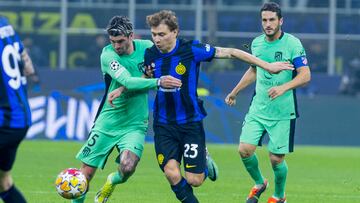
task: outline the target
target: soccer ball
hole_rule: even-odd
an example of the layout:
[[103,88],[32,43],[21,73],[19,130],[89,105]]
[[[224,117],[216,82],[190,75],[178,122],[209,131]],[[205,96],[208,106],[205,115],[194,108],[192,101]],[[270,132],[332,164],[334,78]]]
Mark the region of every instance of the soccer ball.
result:
[[74,168],[70,168],[63,170],[57,177],[55,183],[56,189],[59,195],[67,199],[76,199],[80,197],[87,192],[88,183],[86,178],[84,174],[78,169]]

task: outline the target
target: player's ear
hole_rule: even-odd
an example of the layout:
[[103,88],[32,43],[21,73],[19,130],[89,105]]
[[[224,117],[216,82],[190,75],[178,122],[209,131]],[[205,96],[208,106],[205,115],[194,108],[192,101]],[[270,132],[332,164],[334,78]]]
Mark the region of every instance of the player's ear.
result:
[[131,40],[135,39],[134,38],[134,33],[130,33],[132,34],[129,34],[128,38]]
[[279,19],[279,23],[281,27],[283,23],[283,17]]

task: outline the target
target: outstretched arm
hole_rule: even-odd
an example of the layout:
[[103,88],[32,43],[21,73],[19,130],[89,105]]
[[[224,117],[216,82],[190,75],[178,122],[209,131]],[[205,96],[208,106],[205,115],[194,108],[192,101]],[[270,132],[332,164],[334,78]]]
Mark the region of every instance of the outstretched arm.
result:
[[236,104],[236,97],[240,91],[244,89],[251,84],[256,80],[256,68],[250,66],[249,68],[242,77],[240,81],[238,83],[228,95],[226,96],[225,101],[229,106],[232,106]]
[[294,70],[293,65],[287,62],[281,62],[269,63],[258,58],[244,51],[238,49],[232,48],[214,47],[216,48],[215,57],[216,58],[236,58],[245,62],[251,64],[258,66],[266,70],[271,73],[277,73],[283,70]]

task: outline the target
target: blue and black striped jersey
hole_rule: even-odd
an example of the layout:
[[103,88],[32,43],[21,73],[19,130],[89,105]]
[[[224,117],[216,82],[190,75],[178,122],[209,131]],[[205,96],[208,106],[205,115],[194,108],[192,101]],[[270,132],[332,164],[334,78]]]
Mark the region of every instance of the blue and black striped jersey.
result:
[[176,43],[176,47],[171,52],[163,54],[157,49],[155,45],[147,49],[145,53],[144,66],[151,66],[154,70],[154,77],[159,78],[166,75],[170,75],[176,78],[181,79],[183,87],[174,89],[165,89],[160,87],[157,92],[154,104],[154,122],[165,123],[182,124],[201,120],[206,116],[206,112],[203,106],[203,101],[198,98],[197,92],[198,80],[200,68],[200,62],[205,61],[211,61],[215,54],[215,48],[207,44],[202,44],[197,40],[187,41],[179,38]]
[[10,25],[5,17],[0,16],[0,57],[1,61],[0,66],[1,70],[0,83],[0,127],[21,128],[30,126],[31,122],[31,117],[30,110],[27,98],[26,83],[26,79],[23,75],[23,64],[21,58],[21,54],[24,48],[20,39],[11,25]]

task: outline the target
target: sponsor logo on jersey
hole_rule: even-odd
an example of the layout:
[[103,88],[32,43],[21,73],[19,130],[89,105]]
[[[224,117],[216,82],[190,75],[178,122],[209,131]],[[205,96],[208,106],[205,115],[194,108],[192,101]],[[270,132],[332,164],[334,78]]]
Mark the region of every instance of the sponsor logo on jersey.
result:
[[163,163],[164,159],[164,155],[162,154],[158,154],[157,158],[158,160],[158,162],[161,166]]
[[175,70],[177,74],[182,75],[186,72],[186,67],[181,63],[180,63],[176,66]]

